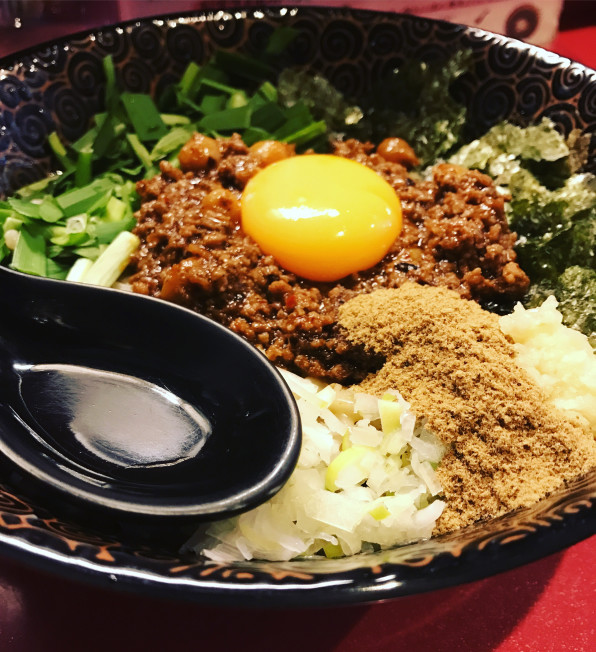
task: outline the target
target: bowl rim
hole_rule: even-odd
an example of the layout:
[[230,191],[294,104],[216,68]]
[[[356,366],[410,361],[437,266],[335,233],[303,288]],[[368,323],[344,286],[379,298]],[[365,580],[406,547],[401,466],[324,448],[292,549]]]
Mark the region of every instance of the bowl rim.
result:
[[18,66],[22,58],[53,46],[63,46],[74,40],[79,40],[112,29],[132,27],[141,23],[164,22],[191,19],[201,22],[216,22],[226,19],[243,20],[258,17],[259,13],[270,16],[277,14],[281,18],[290,11],[326,14],[332,12],[340,16],[368,15],[373,16],[387,16],[416,21],[422,21],[453,28],[457,28],[475,35],[501,39],[533,54],[543,53],[553,62],[572,62],[596,74],[596,70],[572,58],[550,51],[547,47],[525,42],[519,39],[485,29],[443,19],[419,16],[407,12],[380,10],[365,8],[354,8],[344,5],[293,5],[289,3],[270,5],[266,3],[250,0],[237,9],[232,5],[223,7],[218,10],[211,8],[199,9],[180,12],[160,12],[122,21],[108,22],[99,26],[78,30],[72,33],[44,40],[38,43],[0,56],[0,69],[5,69],[5,65]]
[[[195,579],[184,576],[172,579],[155,572],[97,562],[84,556],[76,557],[37,546],[26,538],[20,539],[0,531],[0,550],[12,558],[20,560],[57,576],[65,576],[97,586],[115,588],[134,593],[149,593],[159,597],[229,606],[270,607],[307,607],[362,603],[399,598],[478,580],[537,560],[566,548],[596,533],[596,473],[592,472],[588,477],[579,480],[591,483],[591,494],[587,499],[584,494],[573,503],[559,506],[564,518],[557,512],[546,527],[529,525],[523,535],[488,541],[483,550],[491,551],[490,559],[475,550],[462,550],[456,555],[445,553],[450,559],[440,558],[441,563],[414,578],[398,580],[394,571],[402,567],[399,563],[384,562],[379,573],[374,566],[359,567],[347,572],[321,574],[319,582],[302,585],[292,579],[292,571],[280,582],[262,583],[244,589],[241,581],[220,582],[211,570]],[[549,63],[559,65],[574,61],[538,46],[482,29],[432,18],[419,17],[404,13],[342,7],[295,7],[298,12],[319,13],[332,12],[339,17],[362,14],[441,24],[505,45],[510,44],[536,58],[548,57]],[[159,21],[175,21],[209,15],[205,20],[218,21],[217,12],[206,10],[158,14],[104,25],[48,40],[0,58],[0,69],[9,65],[18,66],[23,58],[50,47],[65,47],[72,41],[92,36],[109,29]],[[257,11],[271,12],[275,15],[292,4],[269,6],[252,2],[234,12],[241,13],[240,21]],[[554,504],[569,493],[569,488],[544,500]],[[596,82],[596,71],[579,62],[574,62],[590,74],[592,83]],[[515,515],[508,514],[491,522],[504,524]],[[531,510],[527,508],[515,513],[516,518]],[[434,539],[448,542],[450,534]],[[404,551],[419,542],[397,548]],[[499,554],[499,548],[506,548],[508,554]],[[302,561],[290,562],[302,568]],[[232,7],[224,7],[223,12],[232,11]],[[276,562],[257,562],[270,565]]]
[[[535,526],[529,526],[523,536],[514,535],[501,541],[491,539],[482,550],[462,550],[455,555],[445,551],[434,558],[434,566],[427,567],[413,563],[414,577],[400,580],[396,574],[401,565],[389,562],[381,565],[359,566],[347,571],[321,573],[311,582],[300,584],[304,564],[309,560],[299,560],[283,563],[258,561],[253,563],[279,566],[278,575],[283,581],[245,585],[242,581],[242,574],[248,572],[251,563],[241,564],[196,566],[204,569],[195,577],[173,577],[131,566],[111,565],[83,557],[75,558],[68,554],[36,546],[27,540],[17,539],[0,531],[0,553],[56,578],[64,577],[100,588],[108,588],[130,594],[143,595],[182,602],[216,606],[278,609],[326,607],[361,604],[399,599],[478,581],[539,560],[565,549],[596,534],[596,469],[591,473],[592,497],[590,507],[585,499],[565,508],[565,520],[560,516],[554,518],[553,523],[541,531]],[[216,573],[223,570],[235,569],[238,582],[229,573],[222,582]],[[463,531],[435,537],[431,541],[449,540]],[[488,522],[505,522],[515,515],[508,514]],[[423,542],[414,542],[395,549],[404,551]],[[537,507],[533,506],[515,513],[519,516]],[[479,526],[475,524],[465,528],[469,533]],[[327,564],[330,560],[322,559],[316,563]],[[424,567],[427,573],[417,572]]]

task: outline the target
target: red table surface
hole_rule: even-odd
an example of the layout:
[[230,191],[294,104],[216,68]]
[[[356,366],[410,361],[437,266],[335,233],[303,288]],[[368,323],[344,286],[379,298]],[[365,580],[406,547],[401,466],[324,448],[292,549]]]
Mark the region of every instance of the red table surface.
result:
[[[356,652],[417,651],[579,651],[596,650],[596,535],[566,550],[514,570],[466,585],[372,605],[322,609],[280,610],[219,608],[100,589],[51,575],[0,557],[0,649],[21,652],[86,650],[147,650],[204,649],[249,651],[260,650]],[[560,33],[549,49],[596,68],[596,25]],[[0,54],[11,50],[5,40],[0,46]]]

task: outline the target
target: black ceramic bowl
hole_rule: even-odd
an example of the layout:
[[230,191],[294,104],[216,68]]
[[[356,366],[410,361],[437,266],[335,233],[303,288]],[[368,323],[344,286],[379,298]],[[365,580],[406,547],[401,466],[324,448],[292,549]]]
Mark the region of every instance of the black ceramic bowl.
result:
[[[471,51],[475,67],[458,86],[459,99],[468,106],[468,134],[473,138],[504,118],[523,125],[549,116],[565,134],[576,128],[591,135],[590,158],[594,167],[596,112],[596,73],[583,66],[533,46],[476,29],[408,16],[342,9],[275,9],[139,20],[49,43],[3,60],[0,81],[2,116],[0,188],[6,193],[49,172],[51,164],[45,141],[55,126],[67,140],[79,137],[100,105],[102,94],[101,58],[111,53],[122,82],[129,90],[156,94],[181,74],[189,60],[203,61],[219,48],[251,52],[258,48],[277,25],[291,25],[301,32],[291,51],[297,64],[323,73],[348,96],[365,96],[383,71],[410,58],[440,61],[463,49]],[[174,550],[153,546],[137,547],[90,524],[57,518],[6,481],[0,496],[0,542],[3,552],[55,571],[110,586],[114,577],[122,588],[214,603],[276,605],[309,605],[372,601],[436,589],[486,576],[534,560],[584,539],[596,532],[596,473],[529,508],[446,536],[377,553],[335,560],[317,559],[278,563],[254,561],[227,565],[183,558]]]

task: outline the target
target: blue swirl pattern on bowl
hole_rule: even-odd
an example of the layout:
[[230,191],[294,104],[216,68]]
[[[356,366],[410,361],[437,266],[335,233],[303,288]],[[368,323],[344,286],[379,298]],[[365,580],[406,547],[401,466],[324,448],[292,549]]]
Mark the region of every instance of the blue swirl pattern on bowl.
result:
[[2,119],[0,127],[0,193],[5,194],[51,170],[51,161],[45,139],[55,127],[66,140],[74,140],[85,131],[93,114],[101,109],[103,83],[102,58],[109,53],[115,60],[121,85],[133,92],[149,92],[158,96],[168,84],[179,78],[189,60],[202,61],[218,48],[252,52],[262,44],[277,24],[292,25],[301,31],[291,51],[294,62],[322,73],[349,96],[366,96],[375,80],[409,57],[440,62],[462,48],[474,52],[475,70],[457,86],[458,98],[469,107],[469,134],[477,137],[496,122],[506,119],[521,124],[551,117],[566,134],[576,127],[592,134],[591,155],[596,148],[596,72],[535,47],[480,30],[408,16],[361,11],[310,9],[295,11],[272,10],[251,12],[239,19],[230,15],[226,20],[214,13],[168,19],[142,20],[53,43],[4,60],[0,84]]
[[[480,30],[410,16],[343,9],[285,9],[253,10],[226,16],[220,12],[140,20],[49,43],[0,61],[0,194],[4,195],[49,173],[53,169],[46,138],[55,128],[67,140],[77,139],[87,128],[92,115],[101,109],[103,90],[101,58],[111,53],[121,84],[129,90],[160,95],[170,82],[177,80],[190,60],[205,61],[218,47],[253,52],[263,44],[277,25],[291,25],[300,31],[291,52],[294,63],[321,72],[349,96],[364,96],[383,74],[410,57],[437,62],[464,48],[473,51],[475,70],[460,81],[454,91],[469,108],[468,133],[477,137],[501,119],[523,124],[550,117],[566,135],[574,128],[591,135],[589,168],[595,169],[596,129],[596,72],[538,48]],[[385,551],[336,560],[318,559],[279,563],[253,561],[225,566],[188,558],[156,544],[131,544],[124,535],[110,535],[95,524],[72,522],[47,511],[34,499],[18,495],[11,489],[11,476],[0,475],[0,550],[56,572],[129,589],[214,603],[243,604],[249,599],[261,605],[308,605],[371,601],[426,591],[486,576],[541,557],[596,533],[596,476],[595,472],[532,507],[450,535]]]

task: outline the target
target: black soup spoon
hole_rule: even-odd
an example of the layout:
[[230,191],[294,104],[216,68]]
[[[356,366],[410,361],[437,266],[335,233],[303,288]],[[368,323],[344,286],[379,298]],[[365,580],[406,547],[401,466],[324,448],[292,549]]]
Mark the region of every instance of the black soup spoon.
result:
[[33,277],[0,266],[0,454],[18,476],[42,485],[46,499],[121,516],[154,519],[208,519],[224,517],[252,508],[277,493],[295,467],[301,442],[300,419],[293,397],[280,375],[260,352],[226,328],[191,311],[162,301],[123,291]]

